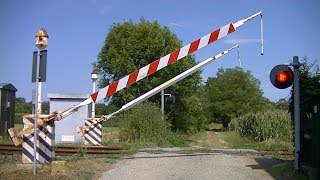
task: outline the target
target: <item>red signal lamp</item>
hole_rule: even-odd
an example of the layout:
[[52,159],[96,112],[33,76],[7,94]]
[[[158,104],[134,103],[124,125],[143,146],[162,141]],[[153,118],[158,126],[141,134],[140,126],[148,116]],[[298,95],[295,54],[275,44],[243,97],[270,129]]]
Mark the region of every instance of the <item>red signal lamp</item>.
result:
[[283,71],[282,71],[278,73],[276,77],[276,79],[279,83],[283,83],[287,81],[288,79],[289,74],[287,72]]
[[283,89],[287,88],[292,85],[293,81],[293,73],[291,69],[288,65],[277,65],[271,70],[270,75],[270,80],[271,82],[276,88]]

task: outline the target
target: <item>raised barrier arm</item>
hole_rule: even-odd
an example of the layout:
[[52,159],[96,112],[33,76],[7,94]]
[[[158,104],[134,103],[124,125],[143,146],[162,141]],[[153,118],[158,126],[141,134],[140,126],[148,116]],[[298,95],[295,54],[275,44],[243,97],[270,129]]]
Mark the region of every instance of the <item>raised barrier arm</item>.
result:
[[137,98],[124,105],[118,110],[108,115],[103,116],[97,120],[96,119],[95,123],[90,126],[86,127],[78,127],[77,130],[80,135],[83,136],[86,131],[90,130],[96,123],[110,119],[113,116],[119,113],[127,110],[144,101],[154,95],[158,93],[162,90],[167,88],[180,81],[194,73],[210,63],[219,58],[223,56],[232,50],[238,47],[238,45],[236,45],[220,53],[213,57],[211,57],[201,62],[189,69],[171,79],[151,90]]

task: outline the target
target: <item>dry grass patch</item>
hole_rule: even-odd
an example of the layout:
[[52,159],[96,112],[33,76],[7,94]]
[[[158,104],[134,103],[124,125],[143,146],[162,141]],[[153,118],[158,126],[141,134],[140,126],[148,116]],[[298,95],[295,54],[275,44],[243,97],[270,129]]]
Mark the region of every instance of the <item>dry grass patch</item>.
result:
[[64,165],[63,172],[57,172],[52,175],[51,166],[49,165],[38,165],[36,175],[32,175],[32,164],[25,165],[21,163],[21,157],[17,157],[15,158],[11,155],[0,155],[0,159],[2,159],[0,166],[0,179],[20,179],[24,180],[35,179],[44,179],[49,180],[54,179],[65,180],[69,180],[77,179],[81,180],[98,179],[102,174],[104,172],[112,168],[113,164],[119,159],[121,155],[79,155],[63,157],[56,157],[57,160],[62,161],[66,161]]

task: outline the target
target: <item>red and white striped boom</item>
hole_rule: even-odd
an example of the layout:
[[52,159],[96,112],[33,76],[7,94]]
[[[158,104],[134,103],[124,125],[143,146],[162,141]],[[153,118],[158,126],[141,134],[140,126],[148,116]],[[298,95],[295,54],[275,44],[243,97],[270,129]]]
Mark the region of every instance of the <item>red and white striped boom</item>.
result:
[[225,50],[220,53],[201,62],[169,80],[144,94],[124,105],[118,110],[108,115],[104,115],[100,118],[95,120],[91,126],[87,127],[79,127],[77,128],[78,134],[79,132],[82,137],[85,133],[85,131],[90,131],[91,128],[96,124],[102,121],[105,121],[109,119],[115,115],[119,113],[127,110],[146,100],[152,96],[180,81],[191,75],[210,63],[223,56],[230,52],[232,50],[238,47],[238,45],[234,46]]
[[[233,32],[239,27],[243,25],[248,21],[255,17],[261,15],[262,18],[262,12],[259,12],[245,19],[243,19],[235,23],[230,23],[216,30],[215,30],[208,34],[186,45],[181,48],[174,51],[167,55],[156,60],[151,63],[112,83],[100,90],[90,95],[88,99],[81,103],[73,107],[66,111],[60,113],[61,115],[57,120],[65,117],[72,113],[79,108],[83,106],[91,103],[95,103],[107,97],[111,96],[115,93],[146,77],[167,66],[173,63],[207,45],[214,42],[219,39],[228,35]],[[263,48],[262,53],[263,55]],[[261,25],[262,28],[262,22]],[[262,36],[262,30],[261,33]]]

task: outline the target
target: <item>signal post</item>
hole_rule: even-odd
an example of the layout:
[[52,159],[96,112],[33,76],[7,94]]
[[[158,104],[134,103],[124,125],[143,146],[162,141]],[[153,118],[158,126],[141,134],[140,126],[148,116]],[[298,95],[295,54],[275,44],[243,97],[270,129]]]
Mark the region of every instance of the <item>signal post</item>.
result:
[[[294,168],[296,172],[299,172],[301,168],[300,163],[300,143],[301,145],[300,138],[300,84],[300,80],[299,75],[300,77],[300,72],[299,68],[301,65],[298,60],[298,56],[294,56],[293,58],[293,62],[288,65],[283,65],[285,64],[278,65],[273,68],[270,73],[270,80],[273,85],[277,88],[279,89],[283,89],[287,88],[292,85],[293,82],[294,86],[294,107],[295,139],[295,155]],[[294,69],[293,73],[289,66],[292,66]]]

